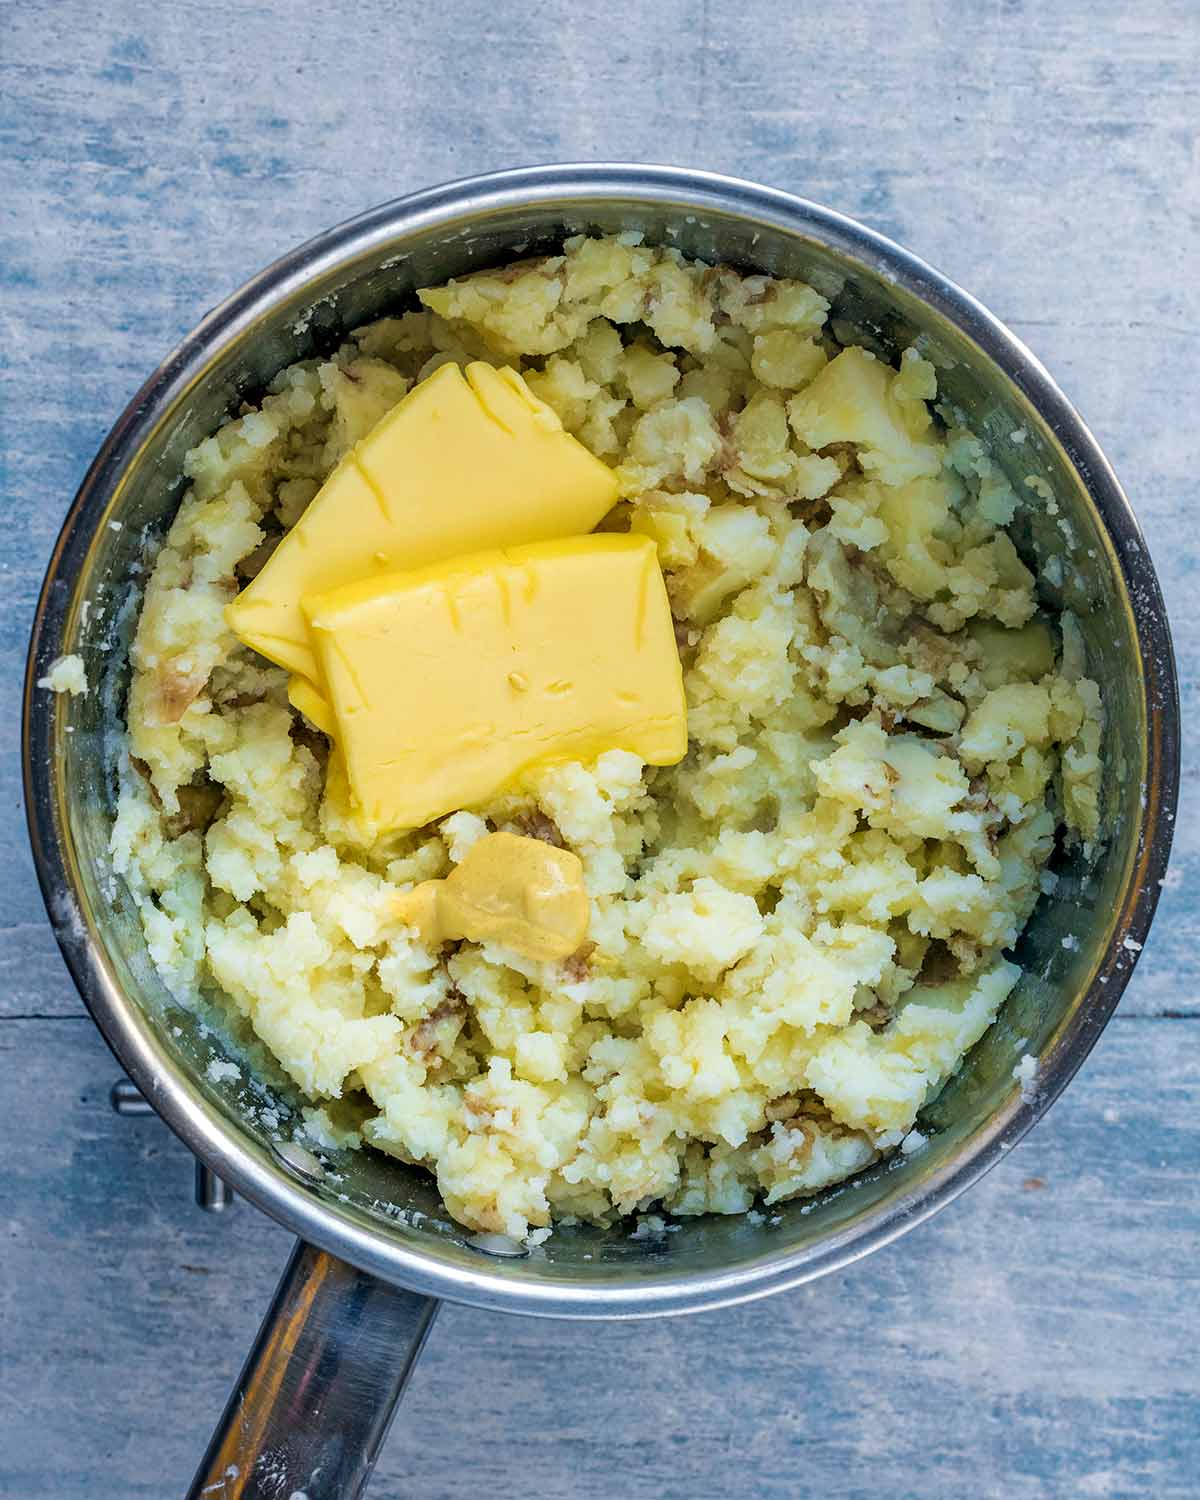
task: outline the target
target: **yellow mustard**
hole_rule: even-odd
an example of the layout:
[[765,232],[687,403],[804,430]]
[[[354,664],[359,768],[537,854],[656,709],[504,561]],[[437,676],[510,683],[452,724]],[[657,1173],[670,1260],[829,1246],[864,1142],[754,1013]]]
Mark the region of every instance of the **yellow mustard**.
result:
[[417,931],[423,943],[432,948],[460,939],[501,944],[535,960],[561,960],[576,952],[585,939],[589,920],[589,900],[584,886],[581,860],[573,853],[533,838],[497,831],[480,838],[446,879],[424,881],[397,898],[397,917]]

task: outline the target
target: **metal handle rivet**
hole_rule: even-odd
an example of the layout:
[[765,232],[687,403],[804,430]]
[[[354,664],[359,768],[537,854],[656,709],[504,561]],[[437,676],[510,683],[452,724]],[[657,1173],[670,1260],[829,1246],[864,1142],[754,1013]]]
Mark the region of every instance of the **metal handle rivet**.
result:
[[498,1233],[481,1232],[467,1238],[464,1243],[471,1248],[489,1256],[505,1258],[522,1258],[528,1256],[529,1252],[528,1246],[508,1236]]
[[274,1153],[281,1161],[294,1172],[314,1180],[322,1180],[325,1175],[325,1168],[315,1155],[295,1142],[281,1142],[273,1144]]

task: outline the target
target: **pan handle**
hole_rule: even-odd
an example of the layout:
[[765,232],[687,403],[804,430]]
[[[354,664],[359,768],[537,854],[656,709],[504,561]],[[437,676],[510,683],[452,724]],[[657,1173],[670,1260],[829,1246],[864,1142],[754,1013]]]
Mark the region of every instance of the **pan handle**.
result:
[[438,1310],[439,1302],[393,1286],[299,1240],[191,1487],[186,1500],[275,1500],[300,1494],[307,1500],[355,1500],[363,1494],[399,1401]]

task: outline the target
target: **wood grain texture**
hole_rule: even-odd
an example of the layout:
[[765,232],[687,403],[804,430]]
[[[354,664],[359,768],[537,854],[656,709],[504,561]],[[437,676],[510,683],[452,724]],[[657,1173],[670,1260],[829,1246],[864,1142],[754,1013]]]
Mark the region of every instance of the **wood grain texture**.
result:
[[[437,180],[516,163],[602,157],[683,162],[752,176],[832,204],[899,238],[975,292],[1031,344],[1085,414],[1131,493],[1172,609],[1187,726],[1195,721],[1200,661],[1194,393],[1200,386],[1200,19],[1192,0],[1073,0],[1026,6],[1018,0],[862,0],[853,7],[626,0],[569,9],[544,0],[296,8],[279,0],[8,2],[0,54],[0,867],[0,1099],[13,1128],[0,1184],[0,1492],[16,1500],[159,1497],[181,1491],[286,1254],[286,1235],[244,1205],[215,1221],[191,1207],[188,1158],[157,1121],[118,1121],[105,1105],[115,1068],[57,961],[26,852],[17,763],[20,672],[35,592],[62,515],[95,447],[142,377],[207,308],[288,246],[373,203]],[[447,1310],[384,1456],[372,1496],[746,1496],[1192,1498],[1200,1489],[1197,1119],[1200,1082],[1200,826],[1193,803],[1200,757],[1186,732],[1184,798],[1161,916],[1116,1020],[1064,1101],[1002,1168],[932,1225],[843,1275],[758,1306],[647,1326],[546,1324]]]

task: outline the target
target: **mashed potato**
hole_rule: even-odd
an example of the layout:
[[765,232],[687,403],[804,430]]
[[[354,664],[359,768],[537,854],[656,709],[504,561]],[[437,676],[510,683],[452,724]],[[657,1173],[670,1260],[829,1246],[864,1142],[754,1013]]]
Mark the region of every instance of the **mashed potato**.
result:
[[[462,1224],[518,1236],[567,1216],[598,1221],[655,1204],[677,1214],[736,1211],[822,1190],[899,1144],[923,1105],[990,1025],[1019,974],[1006,958],[1037,898],[1055,838],[1097,840],[1101,704],[1073,620],[1039,614],[1032,575],[1005,532],[1018,498],[975,436],[934,419],[935,369],[910,348],[895,367],[830,335],[827,303],[811,286],[692,263],[632,236],[570,240],[561,253],[422,292],[422,309],[361,328],[330,360],[298,363],[186,458],[190,488],[152,570],[133,650],[128,763],[111,848],[141,910],[151,955],[176,993],[217,992],[251,1026],[310,1102],[314,1131],[427,1167]],[[407,834],[381,836],[354,812],[320,735],[288,706],[285,673],[238,645],[222,610],[301,513],[339,457],[417,381],[446,360],[512,363],[582,442],[617,470],[623,500],[605,524],[654,538],[666,573],[686,678],[691,748],[681,765],[655,771],[624,751],[541,769],[518,792]],[[590,942],[564,964],[536,963],[489,944],[428,951],[391,914],[396,891],[446,873],[487,830],[548,837],[580,855],[591,902]]]

